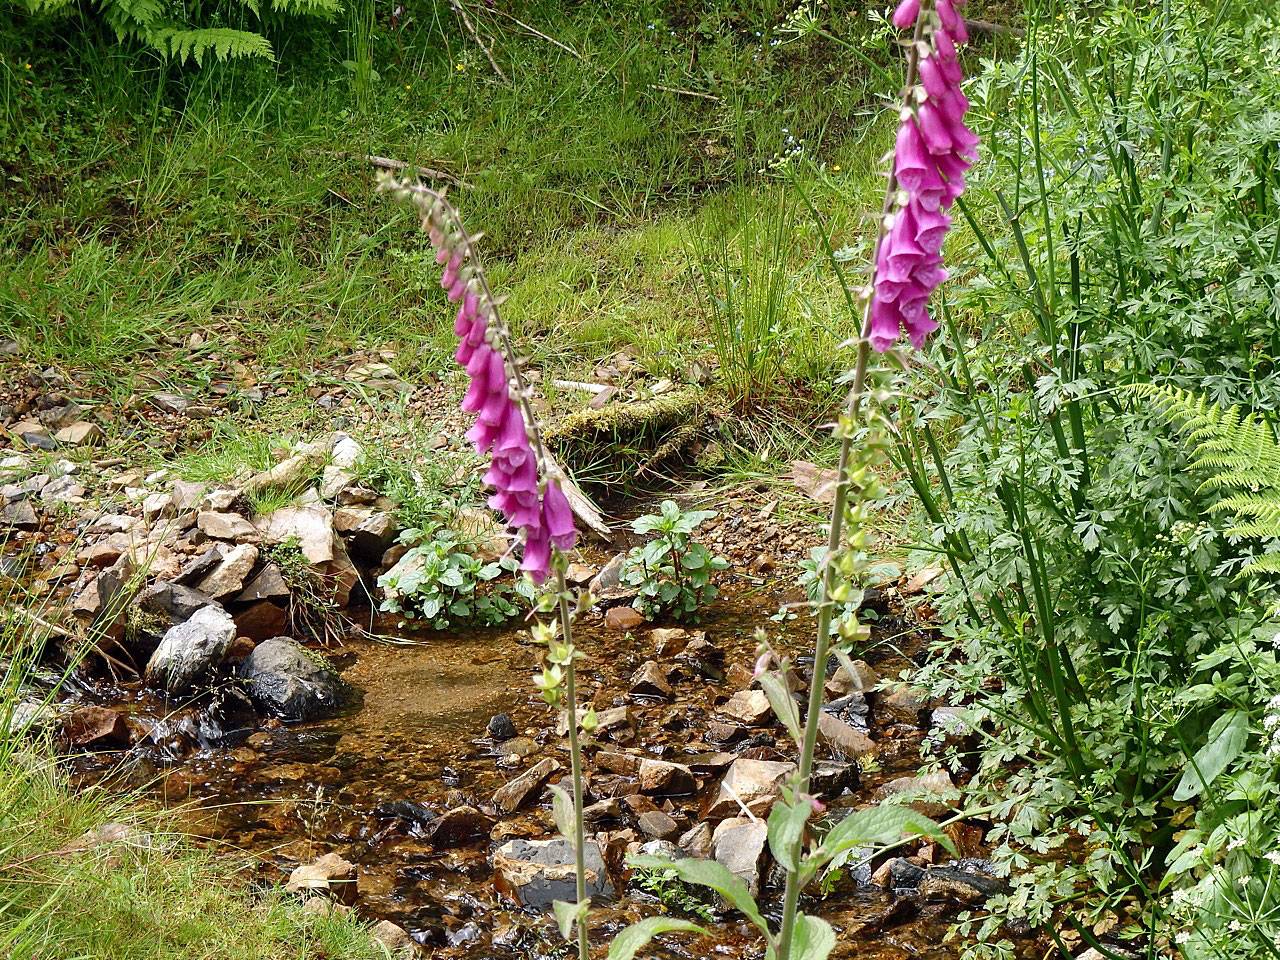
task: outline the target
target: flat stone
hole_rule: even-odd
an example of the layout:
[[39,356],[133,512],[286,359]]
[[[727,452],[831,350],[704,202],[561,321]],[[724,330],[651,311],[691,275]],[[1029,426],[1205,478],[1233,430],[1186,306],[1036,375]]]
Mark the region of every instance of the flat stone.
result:
[[646,758],[641,761],[638,772],[640,791],[649,794],[682,795],[695,793],[697,786],[696,778],[689,767],[678,763]]
[[449,810],[427,823],[421,831],[423,838],[439,848],[453,847],[468,844],[476,840],[486,839],[494,824],[492,819],[473,806],[462,805]]
[[985,873],[946,866],[937,866],[926,869],[917,886],[919,895],[927,900],[948,900],[966,904],[977,904],[1002,891],[1005,885],[1000,879]]
[[100,443],[104,440],[104,433],[98,425],[87,421],[80,421],[64,427],[55,433],[54,438],[58,443],[69,446],[75,446],[92,445]]
[[173,495],[168,493],[155,493],[143,497],[141,508],[143,519],[148,522],[175,517],[177,513]]
[[326,894],[343,903],[354,904],[357,894],[357,870],[355,865],[335,853],[327,853],[309,864],[301,865],[293,870],[285,887],[285,891],[297,893],[309,892]]
[[280,567],[275,563],[269,562],[251,579],[240,594],[235,598],[239,602],[248,602],[271,599],[285,598],[291,595],[291,591],[284,579]]
[[631,606],[616,606],[608,609],[605,614],[604,622],[607,629],[619,631],[626,631],[634,629],[646,623],[645,617]]
[[654,810],[640,815],[637,822],[638,827],[644,835],[652,839],[667,840],[679,834],[679,827],[675,820],[661,810]]
[[[525,906],[548,909],[555,900],[572,901],[576,897],[575,855],[571,843],[562,837],[548,840],[513,839],[503,844],[494,854],[495,885],[500,892],[512,897]],[[601,850],[594,841],[588,841],[583,848],[586,876],[586,894],[595,901],[602,902],[612,898],[613,889],[608,879]]]
[[635,696],[664,699],[670,699],[673,690],[665,677],[662,669],[656,661],[651,660],[644,663],[631,678],[631,693]]
[[589,582],[598,572],[596,568],[577,562],[571,562],[566,569],[566,580],[573,585],[580,585]]
[[754,816],[766,818],[773,804],[781,795],[782,785],[797,769],[796,763],[739,758],[732,763],[722,781],[717,795],[704,812],[704,818],[713,819],[737,816],[741,810],[740,801]]
[[63,719],[63,735],[72,746],[106,748],[128,746],[130,738],[126,712],[105,707],[90,705],[73,708]]
[[720,712],[753,726],[763,725],[772,715],[772,709],[767,696],[762,690],[744,690],[733,694],[727,703],[719,708]]
[[148,399],[155,407],[165,413],[173,415],[183,415],[190,405],[190,401],[181,395],[169,393],[158,393],[151,395]]
[[85,530],[85,535],[96,535],[122,533],[127,533],[140,530],[145,525],[141,519],[127,514],[106,514],[95,519]]
[[529,803],[538,799],[553,774],[562,769],[562,764],[550,757],[543,759],[528,770],[499,788],[494,794],[493,801],[496,807],[503,813],[513,813]]
[[867,734],[855,728],[843,720],[824,710],[819,713],[818,724],[818,740],[842,758],[857,759],[878,753],[878,746]]
[[637,776],[643,758],[637,755],[613,751],[599,751],[594,758],[596,766],[609,772],[631,777]]
[[252,544],[244,543],[234,547],[223,555],[219,563],[196,584],[196,589],[214,599],[220,599],[242,590],[246,579],[257,561],[259,554],[258,547]]
[[715,830],[713,836],[713,857],[745,882],[753,898],[758,898],[766,855],[768,823],[742,818],[724,820]]
[[258,538],[258,530],[249,520],[237,514],[203,510],[197,514],[197,527],[211,538],[233,541],[252,541]]
[[160,687],[169,695],[185,691],[206,676],[221,663],[235,635],[235,625],[230,615],[218,604],[210,604],[194,612],[189,618],[166,631],[146,667],[147,682]]

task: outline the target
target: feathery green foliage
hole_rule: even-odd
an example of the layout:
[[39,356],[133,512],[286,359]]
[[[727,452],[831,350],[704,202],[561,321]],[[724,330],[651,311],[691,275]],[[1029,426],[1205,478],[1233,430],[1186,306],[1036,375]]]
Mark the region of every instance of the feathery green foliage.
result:
[[[1191,448],[1191,460],[1194,467],[1215,472],[1200,489],[1234,491],[1210,507],[1211,511],[1229,513],[1237,522],[1225,532],[1234,536],[1280,540],[1280,445],[1270,424],[1260,417],[1237,406],[1226,408],[1201,396],[1174,387],[1139,384],[1132,391],[1151,400],[1161,415],[1178,424]],[[1242,569],[1242,573],[1280,572],[1280,553],[1267,555],[1251,562]]]
[[[314,15],[330,19],[341,10],[340,0],[268,0],[265,11],[257,0],[240,0],[209,5],[179,5],[159,0],[105,0],[97,6],[98,15],[120,40],[140,42],[164,58],[184,63],[191,59],[200,66],[210,53],[218,61],[248,58],[275,60],[273,45],[261,29],[287,16]],[[73,0],[14,0],[17,6],[34,15],[53,16],[73,14],[79,7]],[[236,28],[224,25],[231,22],[257,25],[259,30]]]

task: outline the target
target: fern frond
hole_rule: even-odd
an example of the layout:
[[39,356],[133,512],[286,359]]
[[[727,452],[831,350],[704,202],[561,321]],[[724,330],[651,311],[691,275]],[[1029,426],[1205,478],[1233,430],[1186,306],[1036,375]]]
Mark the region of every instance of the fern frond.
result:
[[219,62],[239,58],[258,57],[274,61],[274,52],[269,41],[259,34],[248,31],[224,28],[189,29],[167,27],[146,32],[143,39],[166,57],[183,63],[192,58],[198,65],[203,65],[204,57],[211,51]]
[[[1213,473],[1202,485],[1200,489],[1237,491],[1209,507],[1212,512],[1229,514],[1235,522],[1226,532],[1234,536],[1261,539],[1280,539],[1280,445],[1271,426],[1264,420],[1237,407],[1226,409],[1183,390],[1149,384],[1130,386],[1129,391],[1150,400],[1158,413],[1166,419],[1177,424],[1186,435],[1193,467]],[[1242,573],[1280,573],[1280,553],[1259,558],[1245,567]]]
[[330,19],[342,11],[342,5],[341,0],[271,0],[271,8],[274,12],[293,15],[315,15]]

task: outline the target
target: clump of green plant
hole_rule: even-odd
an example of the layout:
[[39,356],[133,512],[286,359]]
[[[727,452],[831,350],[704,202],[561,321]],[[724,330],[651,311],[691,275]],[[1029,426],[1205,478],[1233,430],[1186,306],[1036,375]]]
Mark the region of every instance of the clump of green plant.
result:
[[266,546],[262,551],[263,560],[276,565],[290,593],[286,603],[286,616],[289,632],[296,636],[305,636],[324,643],[339,637],[345,632],[345,626],[336,597],[336,588],[332,578],[315,569],[303,553],[299,539],[291,535],[279,543]]
[[675,869],[663,868],[639,867],[632,872],[631,882],[634,887],[657,898],[662,905],[668,909],[692,916],[708,923],[714,921],[714,912],[709,903],[692,887],[680,879]]
[[624,582],[639,589],[640,593],[634,602],[635,608],[651,618],[667,614],[678,620],[697,620],[697,610],[717,597],[718,591],[710,581],[712,572],[726,569],[729,563],[725,558],[713,555],[707,547],[690,539],[692,534],[703,522],[716,516],[716,511],[702,510],[683,512],[674,500],[663,500],[658,514],[648,514],[635,519],[630,526],[638,534],[657,533],[656,537],[644,545],[635,547],[629,552],[622,573]]
[[401,615],[407,621],[418,621],[432,629],[441,630],[457,623],[488,626],[498,626],[518,616],[532,601],[533,589],[527,579],[511,577],[520,565],[514,556],[508,555],[492,561],[483,560],[451,531],[439,529],[430,532],[412,528],[402,532],[398,542],[413,544],[397,564],[377,579],[384,596],[379,610]]

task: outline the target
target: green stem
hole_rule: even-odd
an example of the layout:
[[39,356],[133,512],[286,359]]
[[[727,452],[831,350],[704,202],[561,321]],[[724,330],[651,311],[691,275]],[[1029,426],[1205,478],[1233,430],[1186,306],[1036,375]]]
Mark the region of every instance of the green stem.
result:
[[[856,424],[865,390],[870,357],[871,311],[878,255],[885,235],[884,220],[893,208],[898,185],[892,167],[888,173],[886,190],[872,255],[853,381],[846,403],[847,419],[835,427],[841,439],[834,496],[817,611],[817,633],[814,646],[814,657],[796,787],[797,794],[807,793],[817,744],[818,722],[824,697],[826,665],[830,654],[830,626],[835,606],[832,594],[836,586],[837,573],[834,558],[841,543],[849,489],[849,468]],[[797,871],[787,871],[782,920],[776,951],[778,960],[789,960],[802,885]],[[918,51],[929,9],[922,9],[917,19],[908,57],[903,103],[911,103],[911,91],[917,77]],[[798,865],[803,857],[803,831],[792,847],[792,862]]]
[[[575,653],[572,641],[571,613],[568,602],[568,593],[562,559],[556,556],[554,564],[556,572],[559,607],[564,642],[570,651],[566,670],[566,708],[568,712],[569,745],[573,799],[573,843],[575,859],[576,902],[579,908],[586,898],[585,833],[583,810],[583,786],[581,748],[579,736],[576,706],[576,680]],[[586,915],[580,912],[577,921],[577,936],[579,960],[589,960],[589,945]]]

